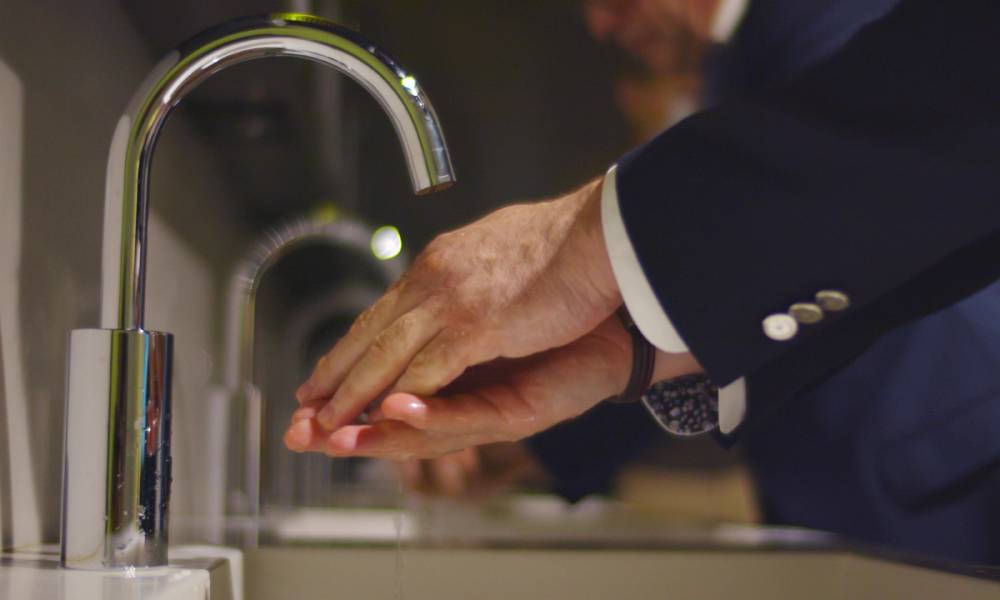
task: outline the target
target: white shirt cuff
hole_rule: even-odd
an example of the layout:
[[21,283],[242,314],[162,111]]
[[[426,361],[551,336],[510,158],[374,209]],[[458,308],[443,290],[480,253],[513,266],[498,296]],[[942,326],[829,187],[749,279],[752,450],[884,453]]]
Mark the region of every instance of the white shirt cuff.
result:
[[[612,269],[626,306],[635,324],[646,339],[660,350],[670,353],[682,353],[690,351],[659,302],[642,268],[626,230],[620,211],[616,181],[616,164],[606,174],[602,189],[601,210],[603,231]],[[745,417],[746,402],[745,380],[741,378],[719,390],[719,419],[720,431],[724,434],[732,433]]]
[[717,4],[714,14],[710,23],[710,30],[709,34],[712,41],[723,44],[728,43],[738,28],[749,7],[749,0],[720,0]]

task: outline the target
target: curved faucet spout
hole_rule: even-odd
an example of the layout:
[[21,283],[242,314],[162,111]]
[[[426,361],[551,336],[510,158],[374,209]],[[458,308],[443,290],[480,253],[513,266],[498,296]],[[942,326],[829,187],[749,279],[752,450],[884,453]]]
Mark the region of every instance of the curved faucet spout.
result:
[[328,20],[302,14],[278,13],[236,20],[207,31],[186,42],[160,62],[132,100],[116,128],[109,157],[105,205],[101,326],[109,329],[142,330],[144,323],[145,271],[151,163],[157,139],[172,109],[199,83],[228,66],[260,58],[288,56],[310,60],[332,68],[354,79],[380,103],[392,122],[403,149],[415,193],[421,194],[445,188],[456,180],[443,133],[433,107],[415,78],[375,45]]
[[[339,251],[351,251],[369,258],[369,265],[384,289],[402,276],[406,262],[405,255],[389,260],[381,260],[372,255],[369,246],[373,231],[355,219],[312,216],[297,218],[267,231],[240,262],[231,277],[229,295],[226,311],[227,326],[224,348],[226,388],[241,401],[233,407],[239,413],[229,451],[238,453],[230,472],[231,484],[227,486],[226,509],[237,515],[258,516],[261,508],[261,476],[264,459],[263,428],[266,399],[257,386],[254,370],[256,298],[265,274],[284,257],[305,245],[322,244]],[[256,541],[256,530],[245,531],[244,543],[253,545]]]

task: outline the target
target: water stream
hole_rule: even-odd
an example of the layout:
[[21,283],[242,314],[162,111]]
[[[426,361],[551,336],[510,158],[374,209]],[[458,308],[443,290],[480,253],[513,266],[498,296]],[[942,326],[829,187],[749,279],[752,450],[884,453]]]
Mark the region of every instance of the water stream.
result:
[[396,537],[395,570],[395,592],[394,596],[396,600],[403,600],[403,585],[404,569],[405,565],[403,553],[403,512],[405,509],[405,493],[401,477],[397,489],[397,511],[393,518]]

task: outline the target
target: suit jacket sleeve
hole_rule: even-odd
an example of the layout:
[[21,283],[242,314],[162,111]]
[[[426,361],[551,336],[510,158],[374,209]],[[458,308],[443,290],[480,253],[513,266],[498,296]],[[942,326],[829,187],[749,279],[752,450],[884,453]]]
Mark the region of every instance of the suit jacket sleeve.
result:
[[[946,306],[1000,277],[1000,80],[1000,4],[989,0],[906,0],[888,16],[867,27],[835,55],[790,84],[693,116],[622,159],[618,167],[618,196],[626,230],[659,301],[688,346],[719,386],[747,376],[748,420],[757,419],[792,394],[814,384],[850,360],[892,328]],[[782,342],[767,339],[760,326],[764,317],[811,298],[820,289],[842,289],[852,298],[849,309],[802,328],[793,340]]]

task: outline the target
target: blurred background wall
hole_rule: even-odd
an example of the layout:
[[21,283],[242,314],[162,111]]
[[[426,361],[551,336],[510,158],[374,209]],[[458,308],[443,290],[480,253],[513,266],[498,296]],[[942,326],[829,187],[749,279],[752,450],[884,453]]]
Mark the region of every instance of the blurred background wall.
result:
[[[6,547],[24,547],[58,540],[66,336],[72,328],[97,327],[104,183],[110,134],[131,94],[153,64],[154,57],[121,3],[111,0],[81,3],[46,0],[6,5],[0,24],[0,122],[4,123],[0,140],[0,245],[0,324],[4,384],[0,391],[4,449],[0,449],[0,532]],[[215,350],[215,317],[221,264],[247,231],[232,215],[233,194],[220,176],[216,157],[181,118],[172,122],[156,161],[148,289],[148,327],[172,331],[177,337],[176,415],[178,507],[186,503],[185,473],[205,436],[189,435],[199,422],[191,415],[203,399]]]

